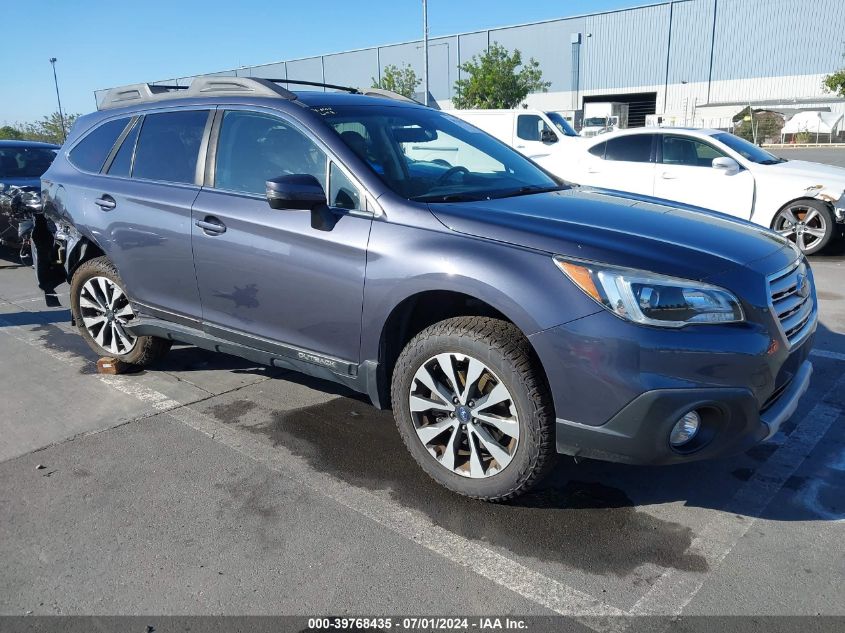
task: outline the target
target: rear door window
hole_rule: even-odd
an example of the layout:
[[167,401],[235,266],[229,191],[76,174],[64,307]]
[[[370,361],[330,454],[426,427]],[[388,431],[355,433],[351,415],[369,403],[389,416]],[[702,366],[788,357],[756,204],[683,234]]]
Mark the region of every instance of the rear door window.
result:
[[132,172],[132,178],[190,184],[194,184],[199,149],[208,117],[208,110],[157,113],[145,116],[139,133]]
[[606,146],[605,159],[613,161],[640,162],[646,163],[651,162],[653,134],[636,134],[616,138],[608,140]]
[[69,152],[68,156],[71,163],[80,169],[91,172],[100,172],[115,143],[122,133],[130,119],[128,117],[107,122],[99,126],[90,132]]
[[108,169],[108,174],[112,175],[128,177],[130,174],[135,147],[141,125],[140,119],[134,125],[122,143],[121,146]]

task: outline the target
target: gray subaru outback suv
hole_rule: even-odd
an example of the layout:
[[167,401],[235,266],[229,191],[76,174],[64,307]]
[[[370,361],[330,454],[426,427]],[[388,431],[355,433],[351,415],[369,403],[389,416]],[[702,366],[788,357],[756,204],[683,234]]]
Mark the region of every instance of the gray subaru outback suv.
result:
[[456,118],[391,95],[367,96],[352,90],[289,91],[291,82],[237,78],[196,79],[188,90],[138,85],[110,91],[96,113],[82,117],[42,181],[45,209],[34,235],[42,288],[69,281],[73,319],[92,350],[137,365],[150,365],[178,341],[316,375],[367,394],[377,407],[392,407],[400,434],[419,465],[439,483],[463,495],[494,501],[511,499],[541,480],[558,453],[643,464],[668,464],[734,453],[772,436],[795,409],[813,370],[808,358],[818,317],[811,268],[790,243],[770,231],[715,213],[610,191],[569,187],[500,142]]

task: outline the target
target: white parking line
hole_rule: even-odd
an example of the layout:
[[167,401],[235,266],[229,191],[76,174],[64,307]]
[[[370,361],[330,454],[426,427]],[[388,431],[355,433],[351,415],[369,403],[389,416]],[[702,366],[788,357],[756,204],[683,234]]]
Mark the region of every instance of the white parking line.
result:
[[[801,420],[785,442],[757,469],[753,475],[736,493],[732,499],[693,541],[687,551],[704,557],[712,572],[730,553],[785,483],[795,472],[822,439],[830,427],[842,414],[842,410],[826,403],[830,396],[845,388],[845,374],[843,374],[808,413]],[[703,574],[668,568],[644,596],[632,608],[632,614],[680,615],[702,587],[706,578]]]
[[814,349],[809,353],[813,356],[841,361],[845,361],[845,353],[838,352],[821,349]]

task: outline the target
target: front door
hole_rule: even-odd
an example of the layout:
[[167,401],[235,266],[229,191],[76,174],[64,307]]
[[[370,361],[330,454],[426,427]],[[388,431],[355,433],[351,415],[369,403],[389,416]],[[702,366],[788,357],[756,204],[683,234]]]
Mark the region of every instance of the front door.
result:
[[661,138],[661,154],[655,177],[655,195],[669,200],[686,203],[721,212],[749,220],[752,210],[754,189],[754,178],[748,170],[741,168],[739,172],[729,173],[712,167],[713,159],[727,156],[712,145],[702,140],[678,135],[663,134]]
[[[358,361],[367,244],[372,218],[364,209],[364,197],[360,188],[307,134],[278,114],[241,109],[231,109],[217,114],[218,140],[213,157],[212,183],[202,189],[193,207],[193,251],[204,322],[209,332],[232,336],[252,346],[267,349],[269,344],[282,344],[303,355],[312,352],[352,362]],[[337,222],[332,228],[313,228],[311,210],[271,209],[265,198],[265,180],[288,174],[312,174],[323,184]]]
[[542,141],[543,131],[556,135],[554,131],[538,114],[519,114],[516,118],[513,146],[521,153],[541,165],[548,168],[549,159],[554,151],[556,141]]

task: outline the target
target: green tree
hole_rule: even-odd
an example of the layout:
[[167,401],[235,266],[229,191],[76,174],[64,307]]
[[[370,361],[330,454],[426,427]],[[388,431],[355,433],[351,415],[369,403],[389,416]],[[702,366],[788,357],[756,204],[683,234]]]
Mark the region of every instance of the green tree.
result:
[[538,63],[533,57],[523,64],[521,52],[515,48],[512,54],[504,47],[494,42],[483,55],[475,56],[460,66],[460,70],[469,77],[457,80],[454,87],[456,95],[453,99],[453,105],[459,109],[477,108],[482,109],[511,109],[517,107],[530,92],[546,92],[551,83],[542,80],[542,72]]
[[7,140],[19,140],[24,138],[22,131],[14,127],[9,125],[4,126],[0,127],[0,139]]
[[409,98],[412,98],[421,81],[408,63],[401,68],[391,64],[385,67],[380,81],[372,77],[372,87],[391,91],[402,95]]
[[[780,133],[784,123],[783,117],[776,113],[763,110],[753,110],[746,108],[734,117],[734,134],[751,142],[759,144],[766,142],[776,142],[780,140]],[[749,120],[745,120],[748,116]]]
[[[25,139],[60,144],[64,141],[61,118],[57,111],[48,116],[45,116],[41,119],[35,122],[24,123],[21,130]],[[64,114],[64,128],[68,132],[79,115],[77,114]]]
[[826,90],[839,96],[845,97],[845,67],[836,72],[826,76],[823,80],[823,85]]

